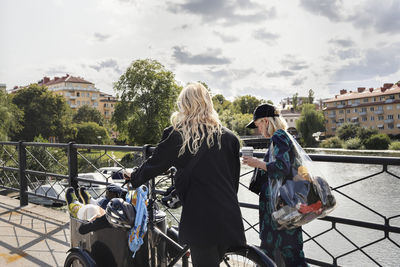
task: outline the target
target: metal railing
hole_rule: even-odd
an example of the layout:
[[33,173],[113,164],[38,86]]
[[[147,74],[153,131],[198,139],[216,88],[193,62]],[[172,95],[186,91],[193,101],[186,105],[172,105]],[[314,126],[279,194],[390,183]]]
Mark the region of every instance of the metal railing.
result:
[[[65,189],[69,186],[77,187],[79,183],[83,183],[89,187],[96,196],[104,195],[105,191],[105,185],[111,182],[111,174],[101,172],[101,167],[113,166],[122,169],[139,165],[152,153],[154,147],[146,146],[141,147],[123,146],[88,145],[71,143],[63,144],[24,142],[0,142],[0,187],[18,193],[21,206],[27,205],[30,197],[38,197],[58,203],[65,203],[64,197]],[[388,175],[394,179],[400,180],[399,175],[388,170],[388,166],[400,166],[400,159],[389,157],[320,155],[310,154],[312,161],[321,162],[375,165],[383,166],[380,171],[335,186],[331,188],[335,195],[340,196],[367,210],[382,219],[382,223],[371,222],[340,217],[327,216],[316,221],[330,224],[329,228],[319,233],[311,234],[303,228],[303,232],[306,237],[304,244],[312,243],[323,251],[328,256],[322,260],[318,259],[306,258],[309,263],[320,266],[338,266],[340,260],[349,255],[360,253],[370,260],[375,266],[384,266],[367,250],[383,241],[388,242],[398,250],[396,255],[400,255],[400,248],[399,241],[400,227],[395,225],[395,221],[400,219],[400,208],[398,214],[388,217],[382,214],[346,193],[345,189],[352,185],[366,180],[373,179],[382,174]],[[374,230],[382,233],[382,237],[360,245],[341,230],[339,226],[347,226],[356,227],[364,231]],[[323,245],[320,239],[332,232],[336,233],[353,247],[340,253],[331,253],[332,247]],[[258,222],[252,222],[244,217],[246,231],[254,231],[258,233]],[[244,209],[258,210],[258,204],[240,201],[240,205]],[[241,173],[241,188],[245,189],[248,185],[243,182],[251,175],[252,171]],[[84,178],[83,173],[94,173],[103,178],[99,180]],[[265,153],[255,152],[254,157],[262,158]]]

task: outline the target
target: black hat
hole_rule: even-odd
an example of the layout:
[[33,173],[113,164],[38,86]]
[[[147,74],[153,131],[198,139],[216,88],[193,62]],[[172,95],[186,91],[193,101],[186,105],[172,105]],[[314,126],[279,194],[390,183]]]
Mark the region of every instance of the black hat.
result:
[[279,116],[279,114],[274,106],[269,104],[264,104],[260,105],[254,110],[253,115],[253,120],[245,127],[250,128],[257,128],[257,127],[254,122],[258,119],[260,118],[269,117],[275,117]]

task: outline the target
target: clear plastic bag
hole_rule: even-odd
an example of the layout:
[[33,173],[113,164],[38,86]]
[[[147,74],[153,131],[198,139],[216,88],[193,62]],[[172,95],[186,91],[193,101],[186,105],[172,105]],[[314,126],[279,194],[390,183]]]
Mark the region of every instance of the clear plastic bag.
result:
[[[268,179],[270,192],[270,202],[272,213],[272,218],[277,224],[279,229],[290,229],[298,227],[307,223],[317,218],[324,217],[334,209],[336,205],[336,201],[327,182],[320,173],[320,171],[302,148],[290,134],[286,133],[293,143],[293,151],[292,156],[294,161],[291,167],[291,179],[280,178],[278,179]],[[270,144],[269,162],[275,161],[274,150],[274,143]]]

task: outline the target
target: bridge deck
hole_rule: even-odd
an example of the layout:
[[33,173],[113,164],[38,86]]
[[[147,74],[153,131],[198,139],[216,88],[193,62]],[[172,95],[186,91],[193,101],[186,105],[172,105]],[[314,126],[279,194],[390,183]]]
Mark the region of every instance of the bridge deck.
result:
[[38,205],[32,204],[23,207],[19,207],[19,200],[0,195],[0,266],[16,266],[20,267],[31,266],[63,266],[66,256],[66,252],[70,246],[70,240],[69,217],[67,213],[55,210]]

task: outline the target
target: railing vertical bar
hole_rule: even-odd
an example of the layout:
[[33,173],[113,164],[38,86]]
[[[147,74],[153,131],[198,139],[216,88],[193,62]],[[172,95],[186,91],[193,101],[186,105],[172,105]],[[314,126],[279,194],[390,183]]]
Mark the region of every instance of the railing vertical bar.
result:
[[78,168],[77,155],[77,151],[76,147],[74,147],[75,142],[71,142],[69,143],[68,144],[68,175],[69,177],[68,182],[69,186],[71,186],[76,189],[78,186],[78,182],[76,178],[77,178],[78,174]]
[[24,206],[28,205],[27,182],[26,173],[25,174],[26,166],[26,153],[25,146],[23,142],[24,141],[19,141],[18,146],[19,169],[20,190],[20,206]]

